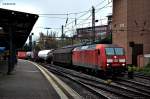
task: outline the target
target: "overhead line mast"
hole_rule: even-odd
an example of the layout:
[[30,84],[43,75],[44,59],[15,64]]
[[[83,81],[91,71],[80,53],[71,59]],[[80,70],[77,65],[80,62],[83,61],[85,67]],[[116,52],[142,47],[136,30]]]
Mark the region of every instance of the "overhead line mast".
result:
[[95,9],[93,5],[92,8],[92,28],[93,36],[90,37],[93,37],[93,43],[95,40]]

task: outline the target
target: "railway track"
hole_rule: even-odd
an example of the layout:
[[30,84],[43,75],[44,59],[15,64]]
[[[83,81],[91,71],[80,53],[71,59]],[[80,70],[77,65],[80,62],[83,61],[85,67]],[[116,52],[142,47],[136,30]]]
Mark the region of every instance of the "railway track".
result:
[[140,78],[148,80],[150,80],[150,76],[147,76],[141,73],[135,73],[134,76]]
[[126,85],[122,83],[122,84],[118,82],[114,83],[111,83],[110,85],[106,83],[106,80],[104,80],[88,75],[84,74],[71,70],[56,66],[52,65],[51,66],[45,65],[47,66],[43,65],[47,68],[52,72],[57,74],[60,75],[61,75],[68,78],[85,87],[89,90],[93,92],[97,95],[104,98],[105,99],[114,99],[119,98],[124,99],[122,98],[127,99],[127,98],[130,99],[139,99],[140,96],[140,99],[146,99],[150,97],[149,90],[150,89],[146,90],[143,90],[138,87],[139,88],[134,87],[128,88],[131,86],[127,86],[127,83]]
[[123,78],[119,79],[119,81],[123,81],[129,83],[133,84],[132,85],[132,86],[137,85],[135,86],[140,86],[141,88],[148,89],[150,90],[150,82],[149,84],[150,80],[146,78],[145,77],[144,75],[139,77],[139,75],[138,77],[135,73],[134,78],[135,79],[130,80],[132,79],[121,79]]
[[144,94],[150,95],[150,86],[144,85],[141,83],[135,82],[131,80],[120,79],[116,81],[114,81],[114,82],[120,85],[127,87],[129,89],[133,89],[139,92],[146,93]]
[[[134,73],[134,79],[128,79],[128,78],[126,79],[127,76],[128,76],[128,74],[126,74],[126,76],[124,77],[125,79],[122,79],[122,80],[124,80],[124,82],[128,82],[128,83],[131,83],[129,85],[132,85],[131,87],[135,86],[135,87],[141,86],[140,89],[144,87],[144,89],[146,88],[147,90],[150,87],[150,76],[147,76],[141,73]],[[144,86],[142,87],[142,86]],[[120,79],[121,80],[121,79]],[[120,82],[121,82],[121,81]]]

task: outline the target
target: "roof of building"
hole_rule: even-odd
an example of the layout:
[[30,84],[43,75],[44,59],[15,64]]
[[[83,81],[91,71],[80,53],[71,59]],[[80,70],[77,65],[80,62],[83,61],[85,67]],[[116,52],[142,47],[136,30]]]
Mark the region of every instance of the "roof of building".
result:
[[14,42],[13,43],[15,44],[15,48],[19,48],[23,46],[27,39],[35,23],[38,18],[38,15],[27,13],[16,11],[5,9],[0,8],[0,47],[4,47],[8,48],[9,44],[9,34],[12,33],[12,37]]

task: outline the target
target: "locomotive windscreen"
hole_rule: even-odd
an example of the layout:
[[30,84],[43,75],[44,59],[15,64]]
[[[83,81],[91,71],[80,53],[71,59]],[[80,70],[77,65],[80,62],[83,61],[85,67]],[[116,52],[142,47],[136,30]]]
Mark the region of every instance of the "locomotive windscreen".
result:
[[106,54],[109,55],[124,55],[124,51],[123,48],[105,48]]

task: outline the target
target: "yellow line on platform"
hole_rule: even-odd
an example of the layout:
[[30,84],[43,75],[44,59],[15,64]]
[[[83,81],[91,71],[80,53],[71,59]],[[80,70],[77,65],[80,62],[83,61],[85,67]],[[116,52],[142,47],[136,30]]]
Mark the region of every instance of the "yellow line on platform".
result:
[[61,99],[69,99],[59,87],[57,84],[56,86],[56,84],[52,79],[42,68],[40,68],[42,67],[37,64],[33,62],[29,61],[27,62],[29,62],[36,66],[42,73],[53,87],[56,91],[58,95],[59,95]]
[[[65,83],[57,77],[52,73],[47,70],[47,69],[40,65],[30,61],[27,61],[35,65],[43,74],[52,85],[61,98],[62,99],[66,99],[70,98],[66,96],[69,94],[70,97],[71,95],[71,98],[76,99],[83,99],[82,96],[81,96],[75,91],[71,88]],[[65,91],[67,94],[67,95],[63,92]]]
[[54,78],[57,83],[61,86],[62,86],[65,91],[68,91],[66,92],[72,96],[70,97],[73,97],[75,99],[83,99],[78,93],[71,88],[64,82],[57,77],[52,73],[48,71],[48,70],[43,67],[41,68],[45,69],[46,72],[53,78]]

